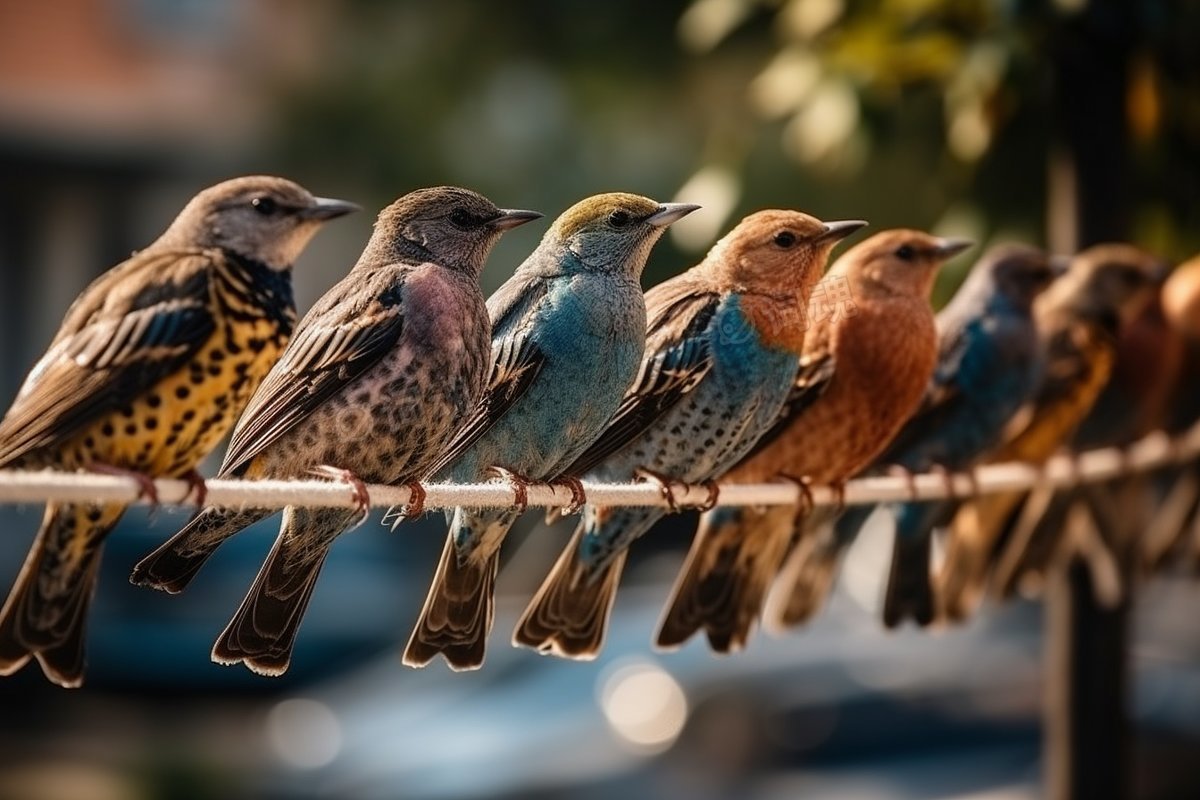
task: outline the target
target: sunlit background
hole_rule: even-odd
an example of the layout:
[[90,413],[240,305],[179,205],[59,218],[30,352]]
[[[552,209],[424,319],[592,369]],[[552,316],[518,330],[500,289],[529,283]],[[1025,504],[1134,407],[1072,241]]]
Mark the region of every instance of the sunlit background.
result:
[[[1099,240],[1128,238],[1177,261],[1200,249],[1200,5],[1182,0],[626,0],[517,3],[241,0],[0,0],[0,403],[6,404],[76,294],[91,278],[155,237],[196,190],[237,173],[270,172],[294,178],[318,194],[354,199],[369,210],[324,229],[295,268],[299,304],[305,308],[353,263],[379,206],[422,184],[466,184],[504,205],[539,209],[551,217],[586,194],[617,189],[704,204],[653,252],[646,285],[686,268],[743,213],[770,205],[800,208],[825,218],[868,218],[875,230],[903,225],[990,241],[1019,238],[1065,251]],[[884,634],[876,612],[889,549],[883,524],[856,544],[831,607],[810,627],[782,640],[757,635],[747,653],[718,660],[699,642],[667,657],[651,653],[649,641],[694,518],[674,518],[636,547],[604,657],[592,664],[561,663],[506,646],[515,616],[552,562],[566,533],[529,518],[508,546],[492,650],[482,672],[454,676],[438,664],[417,673],[398,660],[442,542],[438,515],[391,533],[371,523],[339,541],[328,561],[286,678],[271,681],[209,663],[210,646],[267,552],[274,520],[225,546],[186,594],[172,598],[128,586],[129,566],[186,520],[180,512],[130,513],[108,544],[90,632],[87,688],[71,693],[50,687],[33,667],[0,682],[0,797],[25,800],[223,797],[942,798],[1006,800],[1039,796],[1041,609],[1029,603],[989,610],[961,630]],[[1200,632],[1193,623],[1200,587],[1178,577],[1144,586],[1137,608],[1133,663],[1138,798],[1200,797]],[[41,517],[34,508],[0,508],[0,584],[10,586]],[[545,228],[536,224],[504,237],[483,279],[489,291],[505,279]],[[946,271],[936,295],[944,301],[970,262],[968,255]]]

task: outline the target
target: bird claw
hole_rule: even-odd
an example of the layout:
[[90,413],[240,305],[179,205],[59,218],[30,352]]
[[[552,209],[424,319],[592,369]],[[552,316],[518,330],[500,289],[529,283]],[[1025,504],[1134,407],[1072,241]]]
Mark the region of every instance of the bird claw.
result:
[[414,480],[405,483],[410,493],[409,499],[400,513],[400,519],[416,518],[420,516],[424,513],[427,494],[426,490],[420,481]]
[[678,513],[680,509],[675,497],[670,478],[663,474],[644,467],[640,467],[634,470],[634,477],[638,480],[644,482],[653,482],[659,487],[660,493],[666,503],[670,513]]
[[930,473],[941,476],[947,499],[954,500],[958,500],[958,493],[954,481],[954,475],[946,465],[938,463],[930,465]]
[[805,477],[787,473],[778,473],[777,479],[785,481],[796,486],[799,494],[799,501],[797,505],[797,517],[806,516],[811,513],[816,504],[811,489],[811,480]]
[[154,514],[160,506],[160,500],[156,484],[150,476],[144,473],[99,462],[92,462],[87,465],[87,470],[98,474],[129,478],[136,482],[138,486],[138,499],[146,501],[150,507],[150,515]]
[[509,483],[514,495],[514,506],[519,513],[524,513],[528,507],[528,488],[534,482],[527,478],[503,467],[494,465],[488,468],[488,472],[493,476],[501,478]]
[[203,507],[206,501],[208,492],[205,480],[201,474],[193,468],[183,476],[188,486],[188,490],[182,499],[186,502],[189,497],[195,496],[195,505],[199,508]]
[[350,470],[328,465],[319,465],[308,470],[309,473],[315,476],[328,478],[335,481],[343,482],[350,488],[355,510],[360,517],[356,524],[361,524],[369,516],[370,498],[365,482]]
[[916,485],[916,476],[910,469],[898,464],[894,464],[887,467],[887,473],[893,476],[905,479],[910,499],[913,501],[917,500],[918,493]]
[[581,480],[573,476],[565,476],[551,482],[551,486],[565,486],[570,490],[572,498],[570,504],[561,509],[562,516],[569,516],[578,513],[588,501]]
[[705,501],[697,508],[701,512],[706,512],[715,508],[719,501],[720,493],[720,488],[715,480],[709,479],[701,482],[701,485],[706,489],[707,495]]

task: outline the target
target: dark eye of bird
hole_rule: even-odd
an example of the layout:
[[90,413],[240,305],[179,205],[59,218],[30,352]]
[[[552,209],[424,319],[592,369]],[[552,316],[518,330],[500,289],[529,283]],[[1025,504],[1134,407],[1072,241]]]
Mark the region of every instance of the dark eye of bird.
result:
[[774,243],[778,246],[785,249],[792,247],[796,242],[796,238],[795,234],[789,231],[782,231],[774,236]]
[[627,225],[631,221],[631,217],[626,211],[620,210],[616,210],[609,215],[608,220],[611,225],[618,228]]
[[475,221],[471,214],[462,208],[458,208],[453,210],[449,216],[449,220],[455,225],[459,227],[464,228],[471,226]]
[[916,255],[915,249],[911,246],[906,244],[898,248],[895,252],[895,256],[904,261],[912,261]]
[[267,216],[275,213],[278,209],[276,202],[270,197],[265,196],[261,197],[256,197],[251,200],[251,204],[258,213]]

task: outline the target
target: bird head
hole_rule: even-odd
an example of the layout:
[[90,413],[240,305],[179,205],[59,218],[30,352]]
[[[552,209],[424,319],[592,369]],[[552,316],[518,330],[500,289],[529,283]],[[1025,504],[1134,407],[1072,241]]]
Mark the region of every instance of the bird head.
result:
[[275,270],[287,270],[324,222],[360,209],[355,204],[340,200],[316,197],[293,181],[271,176],[248,176],[229,180],[203,190],[190,201],[160,239],[158,243],[187,247],[219,247],[258,261]]
[[1168,272],[1167,265],[1158,258],[1132,245],[1120,243],[1094,245],[1082,251],[1072,258],[1066,274],[1039,303],[1046,303],[1049,308],[1065,308],[1072,312],[1095,318],[1109,319],[1121,327],[1127,325],[1138,315],[1159,289]]
[[714,271],[719,284],[731,288],[769,293],[813,285],[823,273],[830,251],[842,239],[865,226],[867,222],[856,220],[824,222],[798,211],[773,209],[756,212],[746,217],[711,249],[705,260],[707,268]]
[[626,273],[635,279],[639,278],[651,249],[669,225],[697,209],[698,205],[678,203],[659,203],[641,196],[625,193],[608,193],[591,196],[577,203],[557,218],[542,243],[554,249],[567,248],[583,270]]
[[988,295],[999,298],[1014,308],[1024,311],[1031,309],[1035,299],[1058,278],[1064,275],[1069,264],[1069,259],[1051,255],[1040,249],[1029,245],[1009,243],[995,246],[989,249],[972,272],[972,277],[979,275],[979,280],[988,286]]
[[478,193],[463,188],[443,186],[416,190],[401,197],[380,212],[371,241],[359,261],[360,266],[380,266],[415,254],[478,277],[493,247],[504,232],[541,217],[538,212],[500,208]]
[[947,260],[969,248],[973,243],[963,239],[937,237],[920,231],[908,229],[894,229],[878,233],[848,250],[831,268],[830,273],[846,277],[857,291],[879,292],[885,295],[904,295],[928,298],[938,271]]

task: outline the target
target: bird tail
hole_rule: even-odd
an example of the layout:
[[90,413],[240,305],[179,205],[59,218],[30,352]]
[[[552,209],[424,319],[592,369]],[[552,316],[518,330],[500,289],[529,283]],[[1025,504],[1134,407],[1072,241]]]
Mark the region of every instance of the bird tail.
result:
[[487,636],[490,632],[494,616],[494,586],[500,555],[498,548],[481,559],[471,557],[460,563],[452,534],[447,538],[434,580],[417,623],[403,655],[403,663],[412,667],[423,667],[440,654],[452,669],[458,671],[476,669],[483,664]]
[[795,513],[792,508],[784,506],[763,510],[748,508],[723,508],[705,514],[674,589],[672,599],[658,632],[657,647],[665,649],[677,649],[697,631],[703,629],[713,650],[720,653],[736,652],[744,647],[760,614],[767,591],[785,555],[792,533]]
[[244,662],[251,671],[264,676],[281,676],[289,666],[296,635],[329,550],[335,538],[358,520],[358,513],[329,509],[306,509],[289,507],[285,512],[280,534],[243,602],[215,643],[212,652],[212,660],[217,663],[231,665]]
[[931,562],[932,540],[934,529],[948,521],[956,510],[955,503],[906,503],[898,511],[891,566],[884,600],[883,619],[885,626],[895,628],[907,617],[911,617],[921,628],[929,625],[936,618],[936,607],[931,578]]
[[843,555],[856,538],[861,528],[876,507],[868,505],[858,505],[850,508],[835,519],[830,529],[830,513],[815,513],[804,521],[804,528],[793,536],[794,546],[779,574],[777,587],[768,600],[763,620],[778,633],[808,622],[823,606],[831,591]]
[[593,660],[601,650],[627,552],[622,548],[600,569],[594,569],[580,558],[578,550],[586,528],[581,524],[518,623],[513,638],[513,644],[573,660]]
[[244,528],[274,513],[268,509],[254,509],[238,510],[209,508],[204,510],[170,539],[140,561],[134,568],[130,578],[130,583],[175,594],[183,591],[209,558],[223,542]]
[[954,519],[947,542],[946,553],[938,577],[938,596],[941,613],[950,621],[960,621],[969,616],[981,600],[989,580],[989,569],[995,556],[1003,547],[1004,534],[1014,509],[1020,505],[1021,494],[1006,493],[982,496],[963,506]]
[[95,587],[104,538],[116,524],[124,510],[124,506],[57,505],[49,504],[33,546],[0,613],[0,675],[9,675],[21,668],[31,657],[36,657],[48,679],[62,687],[75,688],[82,684],[85,662],[85,637],[88,611]]

